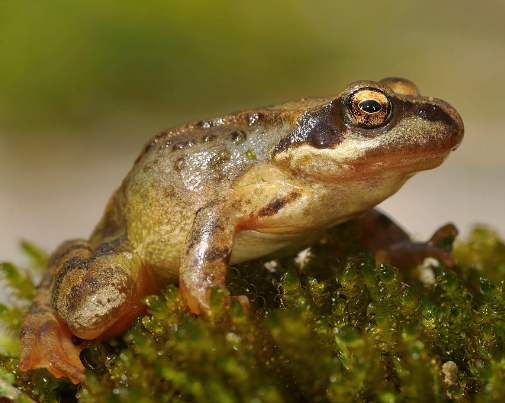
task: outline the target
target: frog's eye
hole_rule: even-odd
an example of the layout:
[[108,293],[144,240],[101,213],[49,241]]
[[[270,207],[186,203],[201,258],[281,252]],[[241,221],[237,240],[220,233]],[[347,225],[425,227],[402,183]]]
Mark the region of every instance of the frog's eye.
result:
[[391,110],[391,104],[387,96],[381,91],[373,89],[361,89],[351,95],[349,105],[352,118],[357,126],[365,128],[375,128],[383,125],[388,121]]

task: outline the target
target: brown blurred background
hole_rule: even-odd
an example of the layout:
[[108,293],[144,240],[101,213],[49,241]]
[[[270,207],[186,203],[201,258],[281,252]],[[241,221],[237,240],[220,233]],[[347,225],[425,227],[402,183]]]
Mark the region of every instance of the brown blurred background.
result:
[[0,260],[19,260],[18,240],[25,237],[50,250],[66,238],[87,236],[101,214],[107,198],[126,173],[144,142],[157,131],[183,122],[250,107],[261,106],[312,95],[319,96],[336,94],[350,81],[396,75],[413,79],[424,94],[440,97],[452,103],[461,113],[466,123],[466,137],[460,149],[438,170],[420,174],[382,206],[418,237],[425,237],[445,221],[453,220],[465,233],[473,222],[488,223],[505,235],[505,117],[505,0],[490,0],[484,3],[465,0],[443,2],[432,0],[417,2],[380,1],[340,2],[332,0],[290,1],[168,0],[106,2],[95,0],[54,0],[50,2],[5,0],[0,3]]

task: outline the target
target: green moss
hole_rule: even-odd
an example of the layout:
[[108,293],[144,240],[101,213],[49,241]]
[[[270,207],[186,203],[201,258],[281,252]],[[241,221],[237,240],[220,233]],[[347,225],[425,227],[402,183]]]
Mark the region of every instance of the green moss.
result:
[[[175,287],[169,287],[162,295],[146,298],[149,314],[137,320],[134,326],[120,338],[92,346],[81,355],[88,370],[88,383],[78,388],[65,381],[52,379],[44,369],[25,374],[16,371],[16,332],[20,317],[33,293],[33,283],[28,271],[6,264],[1,267],[15,302],[0,307],[0,318],[7,332],[0,340],[4,353],[0,358],[0,394],[21,393],[40,401],[125,402],[278,402],[309,401],[313,402],[370,401],[386,402],[409,401],[505,401],[505,244],[491,230],[479,227],[473,230],[467,241],[456,245],[454,253],[459,265],[452,269],[430,266],[423,269],[433,274],[434,281],[422,283],[418,271],[402,272],[391,266],[379,265],[358,250],[352,240],[352,228],[345,226],[328,233],[306,253],[284,257],[271,261],[251,262],[229,271],[230,293],[249,295],[253,311],[246,315],[238,303],[227,310],[222,302],[226,291],[215,291],[212,297],[212,314],[207,320],[186,314]],[[44,255],[29,245],[24,245],[35,266],[43,267]]]

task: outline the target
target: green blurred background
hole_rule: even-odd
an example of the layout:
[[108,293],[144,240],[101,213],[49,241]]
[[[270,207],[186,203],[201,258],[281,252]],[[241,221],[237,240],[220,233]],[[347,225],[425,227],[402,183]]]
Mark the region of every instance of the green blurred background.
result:
[[440,97],[452,103],[462,114],[467,127],[464,144],[441,169],[416,176],[399,194],[385,203],[383,207],[414,233],[424,238],[445,221],[454,220],[465,232],[473,222],[486,222],[505,233],[505,171],[504,150],[505,62],[505,1],[373,1],[347,2],[316,0],[306,1],[156,0],[146,1],[50,0],[0,0],[0,259],[18,259],[16,243],[23,236],[49,249],[65,238],[87,236],[100,216],[106,200],[125,174],[143,143],[157,131],[183,122],[250,107],[256,107],[312,95],[319,96],[336,94],[350,81],[396,75],[413,79],[424,94]]

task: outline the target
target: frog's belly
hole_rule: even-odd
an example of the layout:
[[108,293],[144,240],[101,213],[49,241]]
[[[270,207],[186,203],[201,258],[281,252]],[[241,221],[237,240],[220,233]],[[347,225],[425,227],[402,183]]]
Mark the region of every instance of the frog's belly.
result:
[[241,232],[235,237],[230,262],[230,264],[235,264],[265,256],[281,249],[301,242],[303,238],[299,235],[267,233],[251,230],[246,230]]

